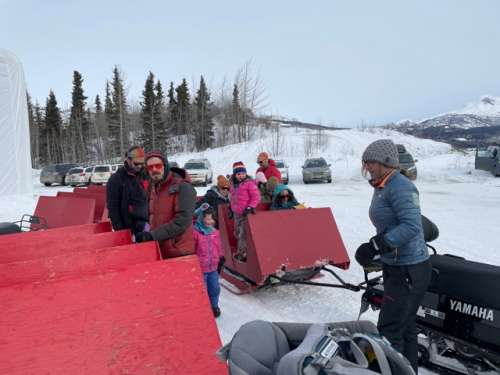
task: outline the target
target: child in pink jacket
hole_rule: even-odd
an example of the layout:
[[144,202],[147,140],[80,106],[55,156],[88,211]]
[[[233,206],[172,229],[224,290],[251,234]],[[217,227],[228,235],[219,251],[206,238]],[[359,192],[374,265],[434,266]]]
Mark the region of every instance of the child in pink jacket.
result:
[[254,214],[255,210],[261,199],[260,194],[255,181],[247,176],[246,169],[242,162],[235,162],[233,165],[233,171],[232,182],[230,190],[230,205],[234,216],[235,226],[235,236],[238,241],[238,246],[235,258],[241,261],[246,261],[247,248],[246,243],[245,223],[247,219],[247,215],[250,213]]
[[218,305],[220,292],[219,273],[225,260],[222,252],[221,243],[219,232],[214,226],[215,225],[214,212],[212,207],[205,202],[195,212],[197,219],[194,228],[193,233],[195,245],[195,251],[199,258],[200,263],[212,308],[215,317],[220,316],[221,312]]

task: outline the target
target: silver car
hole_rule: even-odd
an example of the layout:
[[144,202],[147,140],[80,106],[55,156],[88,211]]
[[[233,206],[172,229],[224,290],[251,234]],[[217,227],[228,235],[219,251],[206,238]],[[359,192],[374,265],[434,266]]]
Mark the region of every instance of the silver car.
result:
[[307,159],[302,167],[303,169],[302,173],[303,177],[303,181],[306,185],[311,182],[325,182],[332,183],[331,165],[327,163],[325,159],[321,157],[322,158],[313,158]]
[[73,164],[67,163],[69,164],[60,164],[50,165],[43,168],[40,175],[40,182],[46,186],[49,186],[55,183],[63,185],[66,185],[66,174],[71,168],[78,167],[78,164]]
[[289,180],[288,165],[287,166],[283,160],[275,160],[276,168],[280,171],[282,179],[282,183],[284,184],[288,184]]
[[65,181],[67,185],[71,186],[86,185],[86,181],[84,167],[77,167],[69,170],[66,175]]

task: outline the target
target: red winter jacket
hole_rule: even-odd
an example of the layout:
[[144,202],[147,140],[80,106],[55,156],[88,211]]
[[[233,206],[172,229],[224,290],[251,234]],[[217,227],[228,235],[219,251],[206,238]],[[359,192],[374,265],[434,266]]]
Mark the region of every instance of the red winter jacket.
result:
[[222,251],[219,231],[215,230],[211,233],[206,235],[201,233],[195,229],[193,231],[193,235],[195,246],[195,251],[198,256],[200,263],[201,268],[204,273],[216,271],[220,257],[224,255]]
[[278,183],[282,183],[281,177],[281,173],[278,168],[277,168],[274,160],[270,159],[268,161],[268,168],[260,167],[257,169],[256,173],[261,172],[263,172],[266,177],[267,180],[274,176],[278,179]]

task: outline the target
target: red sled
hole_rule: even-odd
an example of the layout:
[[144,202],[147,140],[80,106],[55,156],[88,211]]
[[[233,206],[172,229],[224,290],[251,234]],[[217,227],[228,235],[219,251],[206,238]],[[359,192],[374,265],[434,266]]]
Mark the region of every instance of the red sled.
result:
[[301,283],[321,275],[321,271],[325,266],[331,265],[344,269],[348,269],[350,261],[332,212],[330,208],[314,208],[290,210],[269,211],[269,204],[260,204],[255,214],[249,214],[246,223],[246,240],[247,256],[245,262],[235,259],[237,248],[237,240],[234,234],[234,221],[228,217],[229,207],[225,205],[219,205],[219,227],[222,245],[226,260],[221,276],[223,280],[222,285],[227,289],[236,294],[248,293],[260,288],[279,284],[285,282]]

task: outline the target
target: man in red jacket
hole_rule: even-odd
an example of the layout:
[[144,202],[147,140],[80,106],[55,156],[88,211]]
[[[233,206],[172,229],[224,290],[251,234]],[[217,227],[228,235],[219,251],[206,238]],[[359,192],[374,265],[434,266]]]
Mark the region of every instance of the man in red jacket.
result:
[[258,155],[257,162],[260,165],[256,172],[263,172],[267,180],[274,176],[278,181],[278,183],[282,183],[281,174],[274,161],[274,160],[270,159],[268,154],[266,152],[262,152]]

